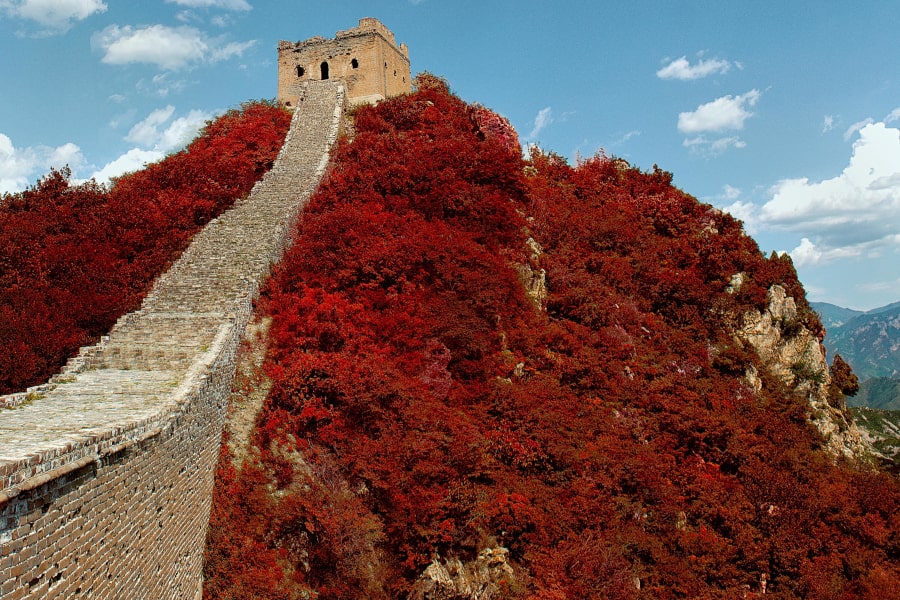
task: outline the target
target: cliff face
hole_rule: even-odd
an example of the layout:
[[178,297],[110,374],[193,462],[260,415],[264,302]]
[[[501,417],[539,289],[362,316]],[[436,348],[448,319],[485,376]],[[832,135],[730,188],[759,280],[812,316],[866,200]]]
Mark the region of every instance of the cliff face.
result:
[[[809,406],[808,418],[821,434],[829,451],[836,456],[865,461],[870,458],[874,450],[866,441],[843,407],[832,405],[829,401],[829,392],[833,384],[827,362],[825,349],[818,337],[801,324],[796,303],[779,284],[768,289],[766,310],[762,311],[747,311],[737,332],[738,337],[752,347],[770,375],[806,398]],[[748,382],[758,391],[763,386],[758,374],[750,370],[747,375]]]

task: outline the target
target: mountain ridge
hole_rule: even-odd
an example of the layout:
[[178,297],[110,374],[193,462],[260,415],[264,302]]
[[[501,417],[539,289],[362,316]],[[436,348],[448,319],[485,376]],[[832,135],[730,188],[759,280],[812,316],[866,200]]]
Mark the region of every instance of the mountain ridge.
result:
[[847,309],[830,304],[812,302],[810,306],[820,314],[828,332],[823,342],[830,354],[840,354],[850,365],[858,377],[863,381],[873,378],[900,378],[900,302],[896,302],[864,312]]

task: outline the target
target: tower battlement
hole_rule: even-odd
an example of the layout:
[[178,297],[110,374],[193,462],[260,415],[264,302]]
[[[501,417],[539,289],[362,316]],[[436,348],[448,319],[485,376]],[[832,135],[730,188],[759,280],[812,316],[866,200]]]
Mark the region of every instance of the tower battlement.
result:
[[299,97],[302,84],[307,81],[338,79],[343,81],[348,91],[348,99],[352,104],[373,103],[386,98],[411,92],[411,76],[409,54],[406,44],[398,44],[393,33],[376,18],[361,18],[357,27],[336,32],[334,39],[327,39],[317,36],[298,42],[280,41],[278,45],[278,88],[277,99],[280,105],[295,107]]

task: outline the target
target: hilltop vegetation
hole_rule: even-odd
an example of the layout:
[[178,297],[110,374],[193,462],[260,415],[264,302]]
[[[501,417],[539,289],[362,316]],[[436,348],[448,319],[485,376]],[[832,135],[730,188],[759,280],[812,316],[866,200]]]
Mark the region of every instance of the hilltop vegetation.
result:
[[[764,591],[777,598],[884,598],[885,590],[900,589],[900,487],[891,476],[839,462],[821,450],[824,441],[806,419],[806,397],[767,375],[757,356],[732,335],[746,310],[764,310],[769,286],[781,284],[800,306],[797,327],[823,333],[788,258],[764,257],[736,220],[674,188],[665,171],[642,172],[602,154],[572,167],[555,154],[536,151],[523,161],[513,131],[488,110],[463,103],[434,77],[418,78],[418,92],[357,110],[354,139],[339,142],[331,171],[309,203],[293,245],[263,294],[260,309],[273,318],[265,375],[273,382],[253,436],[250,456],[239,470],[224,456],[217,480],[205,575],[205,597],[214,599],[375,598],[423,597],[421,575],[455,558],[468,565],[484,550],[508,549],[501,577],[483,583],[496,598],[738,598]],[[754,367],[763,387],[754,391],[743,375]],[[737,272],[745,274],[739,290],[729,286]]]
[[290,123],[290,115],[268,102],[250,102],[208,123],[202,134],[184,150],[116,180],[109,188],[92,182],[72,184],[68,170],[53,171],[31,189],[0,198],[0,394],[24,390],[28,386],[44,382],[82,346],[94,343],[122,315],[137,308],[156,276],[163,272],[187,246],[192,236],[208,222],[250,191],[253,185],[274,162]]

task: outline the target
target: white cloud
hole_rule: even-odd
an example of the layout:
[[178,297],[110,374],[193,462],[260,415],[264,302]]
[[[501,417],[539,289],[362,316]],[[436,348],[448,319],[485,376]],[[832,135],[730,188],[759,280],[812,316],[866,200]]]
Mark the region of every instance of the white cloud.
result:
[[91,175],[98,183],[108,183],[111,178],[120,176],[127,173],[142,169],[147,164],[160,161],[166,154],[157,150],[144,150],[137,148],[130,150],[116,159],[108,163],[102,168]]
[[61,168],[67,165],[76,170],[85,165],[85,160],[78,145],[67,143],[55,148],[44,146],[39,146],[23,148],[16,148],[8,136],[0,133],[0,192],[17,192],[23,190],[51,168]]
[[91,177],[102,183],[106,183],[112,178],[143,168],[145,164],[152,163],[160,160],[170,153],[179,150],[188,144],[215,114],[193,109],[185,116],[172,119],[176,109],[170,105],[163,108],[152,111],[146,118],[134,125],[124,139],[141,147],[133,148],[93,173]]
[[242,56],[245,51],[256,44],[256,40],[251,40],[246,42],[235,42],[227,44],[219,48],[214,48],[210,56],[210,62],[219,62],[237,56]]
[[746,147],[746,143],[739,136],[729,136],[718,138],[710,139],[703,135],[690,138],[686,138],[683,142],[683,146],[699,154],[707,156],[716,156],[721,154],[730,148],[736,148],[738,149]]
[[242,11],[249,11],[253,7],[245,0],[166,0],[167,3],[174,3],[180,6],[184,6],[192,8],[219,8],[227,10]]
[[728,61],[716,59],[701,59],[696,65],[691,65],[685,56],[673,60],[656,72],[657,77],[661,79],[673,79],[685,81],[698,79],[715,74],[726,74],[730,69],[731,65]]
[[640,136],[642,132],[638,130],[631,130],[622,135],[618,140],[615,141],[610,145],[615,146],[620,145],[626,142],[635,137]]
[[837,260],[855,257],[862,255],[869,244],[863,244],[837,248],[821,248],[804,236],[798,246],[789,252],[794,264],[800,267],[827,264]]
[[872,257],[900,251],[900,129],[878,122],[862,125],[848,164],[838,176],[813,183],[806,178],[789,179],[778,182],[770,191],[770,199],[760,207],[738,203],[727,210],[748,222],[753,229],[771,229],[797,233],[802,242],[790,253],[798,265],[822,264],[850,257]]
[[140,28],[125,26],[111,25],[93,36],[92,43],[104,51],[103,63],[121,65],[135,63],[145,63],[154,64],[165,70],[178,70],[204,62],[213,63],[240,55],[255,43],[254,41],[221,45],[220,40],[208,38],[204,33],[195,28],[186,26],[172,27],[161,25],[153,25]]
[[728,184],[724,184],[723,189],[722,198],[726,200],[736,200],[740,197],[741,193],[740,189],[735,187]]
[[553,122],[552,110],[549,106],[540,110],[536,116],[535,116],[533,128],[527,137],[527,139],[532,140],[536,138],[540,133],[544,129],[551,123]]
[[191,110],[188,115],[170,121],[175,111],[174,107],[170,105],[165,108],[154,110],[143,120],[134,125],[124,140],[165,153],[181,149],[194,138],[204,125],[214,115],[200,110]]
[[75,21],[81,21],[96,13],[101,13],[107,11],[107,5],[101,0],[14,0],[0,2],[0,8],[4,9],[9,15],[34,21],[47,28],[49,32],[63,32],[70,28]]
[[173,105],[168,105],[167,107],[153,111],[143,120],[134,125],[126,136],[124,140],[148,147],[154,146],[160,139],[159,127],[169,120],[175,109]]
[[868,118],[852,124],[845,132],[843,137],[845,141],[849,141],[854,135],[864,127],[871,124],[875,122],[873,118]]
[[754,114],[747,109],[757,103],[761,94],[756,88],[740,96],[724,96],[705,104],[700,105],[694,112],[683,112],[679,114],[678,125],[678,131],[687,134],[707,132],[720,132],[726,130],[742,130],[746,120]]
[[900,120],[900,106],[894,109],[885,117],[884,122],[887,124],[893,123],[895,121]]
[[834,117],[831,115],[826,115],[823,120],[823,126],[822,133],[828,132],[832,130],[834,126]]
[[106,52],[101,62],[120,65],[139,62],[155,64],[161,68],[171,70],[179,69],[201,61],[207,53],[209,49],[203,35],[199,30],[189,27],[170,28],[159,24],[137,29],[128,26],[122,27],[112,25],[95,35],[94,42]]

